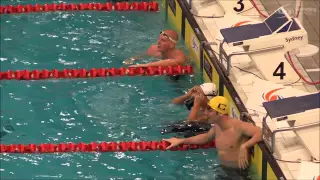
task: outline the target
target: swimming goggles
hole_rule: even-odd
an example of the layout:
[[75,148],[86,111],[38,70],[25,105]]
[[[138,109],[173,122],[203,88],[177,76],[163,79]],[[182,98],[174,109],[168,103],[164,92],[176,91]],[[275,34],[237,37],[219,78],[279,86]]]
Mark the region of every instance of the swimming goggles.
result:
[[161,31],[160,34],[164,36],[166,38],[170,40],[175,43],[177,43],[177,41],[168,36],[165,32]]

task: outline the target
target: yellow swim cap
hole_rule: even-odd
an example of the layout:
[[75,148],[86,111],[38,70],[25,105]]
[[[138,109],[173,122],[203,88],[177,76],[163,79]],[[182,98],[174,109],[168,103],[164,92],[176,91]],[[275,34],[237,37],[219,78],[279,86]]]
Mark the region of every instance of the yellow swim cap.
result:
[[208,106],[209,106],[214,110],[220,113],[226,115],[224,114],[228,114],[229,106],[229,104],[228,99],[222,96],[217,96],[213,98],[208,102]]

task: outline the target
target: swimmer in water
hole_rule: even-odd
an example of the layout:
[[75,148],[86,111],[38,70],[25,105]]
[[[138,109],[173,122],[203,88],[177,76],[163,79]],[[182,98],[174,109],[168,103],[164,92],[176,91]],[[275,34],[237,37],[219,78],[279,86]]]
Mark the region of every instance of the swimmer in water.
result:
[[[146,55],[156,57],[161,59],[161,60],[144,64],[135,65],[129,66],[132,67],[140,67],[161,66],[176,66],[180,65],[182,66],[184,65],[187,58],[185,56],[183,51],[176,48],[176,45],[178,41],[178,34],[176,31],[172,30],[162,30],[159,35],[157,45],[151,45],[146,52]],[[125,64],[131,64],[138,59],[142,57],[138,56],[135,56],[137,57],[133,57],[128,60],[124,61]]]
[[187,94],[178,97],[172,100],[172,104],[184,104],[190,112],[188,117],[185,122],[178,122],[171,125],[167,126],[167,128],[161,130],[161,134],[174,133],[181,134],[185,137],[189,137],[209,131],[213,125],[208,123],[208,116],[204,112],[207,106],[207,102],[217,95],[217,89],[214,83],[204,83],[199,86],[195,86],[189,90]]
[[220,96],[216,96],[209,101],[206,112],[205,112],[209,117],[208,122],[215,124],[210,130],[209,132],[188,138],[177,138],[163,139],[171,144],[167,149],[177,146],[181,144],[205,144],[215,139],[216,149],[218,153],[218,157],[220,161],[221,167],[229,172],[236,172],[239,176],[243,176],[243,173],[246,172],[249,165],[250,159],[249,148],[253,147],[258,142],[262,141],[262,130],[258,127],[246,122],[236,119],[227,116],[229,107],[228,99],[224,97]]
[[185,105],[190,112],[188,118],[187,117],[187,122],[194,122],[207,123],[208,117],[205,113],[204,115],[204,110],[205,110],[209,101],[210,100],[218,94],[217,89],[214,83],[204,83],[199,86],[195,86],[191,89],[189,90],[187,94],[178,97],[174,99],[173,99],[172,103],[175,104],[185,104]]

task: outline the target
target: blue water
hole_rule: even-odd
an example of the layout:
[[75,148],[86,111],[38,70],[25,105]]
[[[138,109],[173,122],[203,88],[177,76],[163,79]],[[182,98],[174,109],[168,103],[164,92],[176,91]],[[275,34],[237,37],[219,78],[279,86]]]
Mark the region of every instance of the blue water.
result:
[[[2,133],[1,143],[7,144],[16,143],[29,144],[72,142],[125,141],[141,141],[160,140],[169,136],[160,135],[161,125],[187,118],[188,112],[184,107],[169,105],[172,98],[180,95],[195,84],[201,83],[198,79],[191,75],[176,82],[171,81],[166,77],[113,77],[90,79],[23,81],[1,81],[1,129]],[[1,52],[0,56],[1,64],[1,71],[23,69],[46,69],[118,67],[123,67],[122,61],[127,58],[145,52],[149,45],[156,42],[159,33],[162,29],[170,27],[165,22],[164,10],[158,13],[138,12],[64,12],[42,13],[15,15],[1,15]],[[136,152],[48,154],[0,154],[0,167],[1,179],[140,179],[214,179],[219,174],[223,174],[219,168],[215,149],[184,152]],[[1,4],[31,3],[40,2],[28,0],[20,1],[1,1]],[[179,46],[188,54],[181,41]],[[41,3],[51,3],[56,1],[41,1]],[[153,59],[148,57],[145,62]]]

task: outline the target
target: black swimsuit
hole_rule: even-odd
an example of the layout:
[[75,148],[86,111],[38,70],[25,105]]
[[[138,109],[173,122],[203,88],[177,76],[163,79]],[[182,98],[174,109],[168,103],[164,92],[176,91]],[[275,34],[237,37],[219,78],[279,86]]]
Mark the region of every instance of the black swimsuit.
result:
[[161,134],[173,133],[177,133],[177,135],[182,135],[185,137],[189,137],[204,133],[209,131],[212,127],[210,124],[198,123],[192,123],[178,122],[167,126],[167,128],[163,129],[162,128]]

